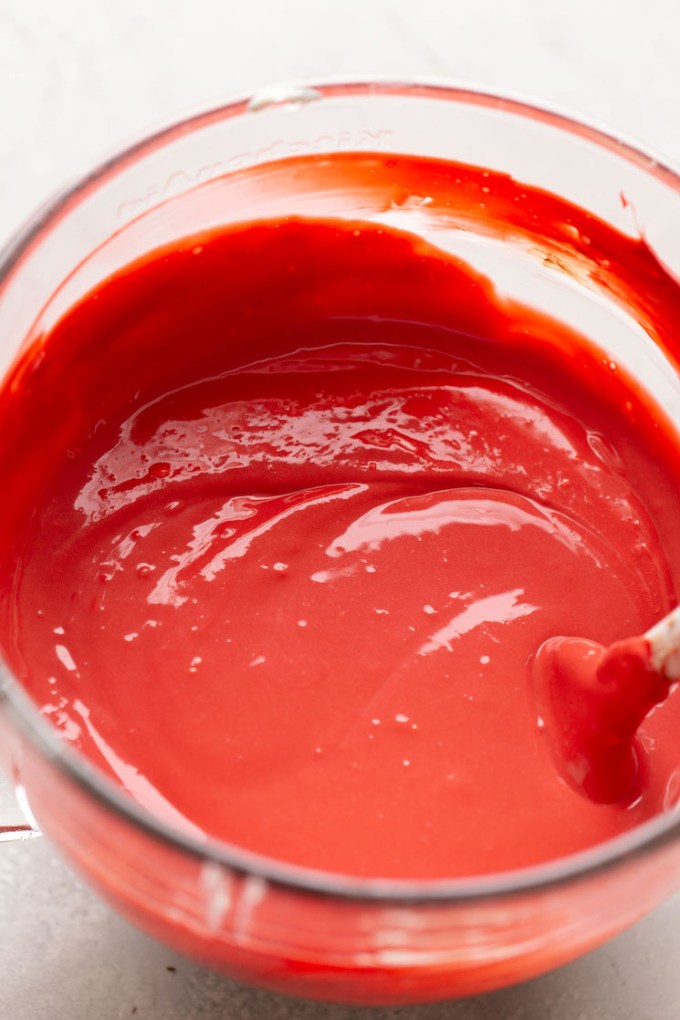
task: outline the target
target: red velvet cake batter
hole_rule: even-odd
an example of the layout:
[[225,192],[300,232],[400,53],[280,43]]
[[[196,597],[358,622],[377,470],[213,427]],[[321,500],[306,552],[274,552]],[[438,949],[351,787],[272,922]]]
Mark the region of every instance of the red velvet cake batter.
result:
[[[354,875],[433,878],[494,872],[549,860],[600,842],[675,804],[680,706],[672,701],[645,721],[640,738],[641,771],[633,799],[607,806],[586,797],[556,769],[547,726],[528,680],[527,661],[548,636],[573,633],[605,644],[643,631],[674,604],[680,569],[680,466],[675,435],[649,397],[582,337],[558,321],[498,296],[487,279],[422,239],[368,222],[300,218],[247,224],[198,236],[151,254],[101,284],[28,349],[0,392],[0,428],[12,447],[2,455],[5,499],[20,491],[32,514],[3,509],[2,627],[11,632],[6,658],[50,720],[77,748],[149,810],[189,832],[207,834],[281,860]],[[399,173],[421,179],[428,166],[403,160]],[[512,184],[484,177],[498,195]],[[479,187],[481,171],[461,170]]]

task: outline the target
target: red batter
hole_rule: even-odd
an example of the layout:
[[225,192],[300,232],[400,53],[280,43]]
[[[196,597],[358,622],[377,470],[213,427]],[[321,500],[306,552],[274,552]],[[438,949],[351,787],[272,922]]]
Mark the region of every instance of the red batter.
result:
[[[639,747],[653,752],[635,803],[603,806],[581,796],[555,769],[527,679],[526,662],[542,641],[556,633],[582,634],[604,644],[643,631],[673,605],[680,572],[680,535],[674,503],[680,506],[680,473],[674,438],[644,396],[581,338],[556,322],[497,296],[486,279],[415,238],[366,224],[296,220],[247,226],[197,238],[156,254],[103,284],[28,351],[0,395],[0,429],[17,438],[2,464],[5,489],[23,494],[3,515],[3,631],[12,630],[6,656],[43,710],[68,739],[150,810],[191,832],[206,833],[285,861],[357,875],[439,877],[499,871],[550,859],[593,845],[672,805],[680,699],[646,721]],[[468,184],[510,190],[511,183],[459,168]],[[437,165],[403,161],[399,173],[421,181]],[[603,225],[591,224],[591,235],[606,240]]]

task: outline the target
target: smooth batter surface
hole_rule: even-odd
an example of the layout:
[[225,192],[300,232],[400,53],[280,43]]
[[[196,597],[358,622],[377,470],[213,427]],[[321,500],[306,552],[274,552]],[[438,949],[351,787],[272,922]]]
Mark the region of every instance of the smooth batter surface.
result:
[[673,465],[674,442],[642,395],[573,332],[516,304],[501,302],[485,279],[419,240],[367,224],[300,220],[245,226],[162,252],[102,285],[41,341],[40,359],[28,355],[2,393],[0,424],[22,438],[12,459],[13,482],[36,509],[29,519],[5,511],[2,623],[12,622],[7,657],[54,725],[143,805],[187,831],[212,835],[282,860],[357,875],[441,877],[503,870],[555,858],[605,839],[676,803],[680,709],[671,702],[646,722],[641,742],[650,764],[635,803],[602,806],[576,792],[556,770],[527,677],[527,659],[553,633],[583,634],[604,644],[643,631],[673,605],[680,566],[680,538],[653,507],[680,502],[680,472]]

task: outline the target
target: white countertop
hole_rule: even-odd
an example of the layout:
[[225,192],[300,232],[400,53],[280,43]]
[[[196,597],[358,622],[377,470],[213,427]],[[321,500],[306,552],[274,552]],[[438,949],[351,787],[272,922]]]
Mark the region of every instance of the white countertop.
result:
[[[676,0],[419,0],[244,0],[0,0],[0,243],[56,188],[151,127],[274,81],[368,74],[457,77],[560,106],[628,137],[680,165],[680,11]],[[91,894],[64,866],[46,840],[0,845],[0,1017],[4,1020],[112,1020],[133,1015],[143,1020],[351,1020],[396,1018],[432,1020],[677,1020],[680,1010],[680,897],[667,903],[631,931],[580,961],[528,984],[466,1002],[375,1011],[297,1002],[242,987],[194,966],[133,930]]]

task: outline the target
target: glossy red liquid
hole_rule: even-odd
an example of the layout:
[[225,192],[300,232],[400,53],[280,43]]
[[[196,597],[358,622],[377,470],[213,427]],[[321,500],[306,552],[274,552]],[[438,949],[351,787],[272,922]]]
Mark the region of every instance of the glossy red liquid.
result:
[[[680,476],[675,439],[649,400],[572,330],[515,302],[502,301],[485,278],[416,238],[370,224],[294,220],[253,225],[204,236],[151,256],[101,285],[25,355],[1,395],[0,426],[19,438],[3,465],[6,488],[20,492],[32,515],[4,510],[4,625],[12,617],[6,656],[46,715],[79,749],[148,809],[188,832],[205,833],[282,860],[343,873],[404,878],[480,874],[546,861],[605,840],[672,804],[680,705],[670,704],[646,722],[641,741],[651,762],[634,804],[599,806],[572,789],[554,766],[527,679],[526,660],[553,633],[583,634],[604,644],[643,631],[674,604],[680,572]],[[428,167],[414,162],[399,172],[422,178]],[[480,171],[465,171],[478,188]]]

